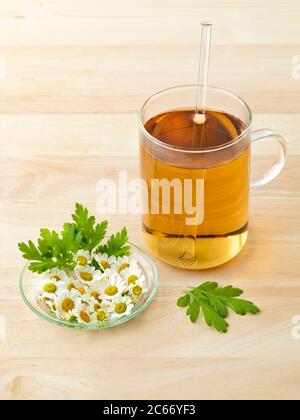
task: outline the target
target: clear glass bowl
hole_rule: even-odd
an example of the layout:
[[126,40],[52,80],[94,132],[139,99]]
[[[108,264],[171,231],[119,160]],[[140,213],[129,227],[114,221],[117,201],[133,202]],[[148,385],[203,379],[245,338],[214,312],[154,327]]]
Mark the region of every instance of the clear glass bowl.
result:
[[137,260],[145,277],[146,288],[149,289],[144,294],[139,302],[135,306],[133,311],[128,315],[118,319],[105,321],[100,323],[80,324],[70,322],[58,319],[39,303],[36,298],[37,296],[36,290],[38,275],[28,270],[28,264],[26,264],[21,274],[19,284],[21,296],[28,307],[37,315],[50,323],[65,327],[90,330],[103,329],[113,327],[124,323],[137,316],[147,308],[153,299],[158,287],[158,271],[152,259],[136,246],[130,243],[131,249],[131,256]]

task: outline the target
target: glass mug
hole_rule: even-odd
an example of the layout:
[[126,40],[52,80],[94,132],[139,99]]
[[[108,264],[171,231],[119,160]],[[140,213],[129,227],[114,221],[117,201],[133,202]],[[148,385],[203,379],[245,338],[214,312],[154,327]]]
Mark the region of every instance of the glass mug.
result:
[[[194,110],[198,86],[194,85],[172,87],[156,93],[145,102],[139,114],[140,142],[140,164],[141,178],[144,184],[143,195],[143,212],[142,219],[145,242],[153,254],[163,261],[177,267],[191,269],[204,269],[217,266],[228,261],[238,254],[246,242],[248,234],[248,209],[249,187],[255,187],[266,184],[276,177],[285,165],[287,149],[284,138],[270,129],[261,129],[251,133],[252,113],[246,102],[231,92],[209,86],[206,91],[207,110],[216,111],[232,116],[242,123],[240,133],[228,142],[224,141],[214,147],[200,148],[185,147],[172,141],[164,142],[154,136],[146,128],[149,120],[168,112],[174,111]],[[255,181],[250,181],[250,150],[252,142],[271,138],[279,143],[279,153],[276,162],[262,178]]]

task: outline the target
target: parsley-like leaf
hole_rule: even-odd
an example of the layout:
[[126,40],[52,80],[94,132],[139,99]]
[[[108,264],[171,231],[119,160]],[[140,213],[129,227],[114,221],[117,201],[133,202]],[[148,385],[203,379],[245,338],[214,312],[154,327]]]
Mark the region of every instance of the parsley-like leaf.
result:
[[192,322],[195,323],[198,319],[201,312],[207,325],[222,333],[227,333],[229,325],[225,319],[228,317],[229,313],[228,308],[232,310],[237,314],[243,316],[249,313],[252,314],[256,314],[260,312],[259,308],[249,301],[237,298],[244,292],[242,290],[231,286],[223,287],[219,287],[216,282],[206,282],[201,285],[190,290],[178,299],[177,306],[182,307],[187,307],[187,314]]
[[109,257],[113,255],[119,257],[127,255],[129,255],[130,247],[131,246],[127,245],[128,239],[128,235],[126,227],[124,227],[121,231],[115,234],[111,235],[107,242],[107,244],[99,246],[96,251],[98,253],[107,253]]
[[75,212],[72,216],[74,222],[73,226],[75,227],[76,231],[81,233],[82,237],[82,248],[87,250],[91,252],[103,239],[105,236],[107,229],[108,222],[105,220],[100,224],[96,224],[96,220],[94,216],[89,216],[88,209],[84,207],[80,204],[76,202]]
[[[83,249],[87,250],[92,253],[96,247],[102,252],[106,252],[110,255],[121,256],[129,254],[128,237],[126,228],[114,235],[110,237],[105,245],[100,246],[101,241],[104,239],[107,229],[107,220],[97,224],[95,217],[90,215],[87,208],[78,203],[75,205],[75,212],[72,216],[73,222],[64,224],[60,233],[44,228],[40,230],[40,235],[35,245],[31,240],[27,244],[23,242],[18,244],[19,249],[23,253],[23,257],[31,262],[28,269],[39,274],[54,268],[74,270],[76,264],[74,260],[74,255],[78,250]],[[96,269],[100,269],[98,263],[93,259],[92,263]]]
[[58,234],[54,231],[51,231],[47,229],[40,229],[40,235],[37,246],[30,240],[27,245],[23,242],[18,244],[20,250],[23,254],[24,258],[33,262],[29,265],[29,269],[34,272],[42,273],[55,267],[62,269],[73,269],[74,265],[72,251],[75,250],[73,241],[67,242],[60,238]]

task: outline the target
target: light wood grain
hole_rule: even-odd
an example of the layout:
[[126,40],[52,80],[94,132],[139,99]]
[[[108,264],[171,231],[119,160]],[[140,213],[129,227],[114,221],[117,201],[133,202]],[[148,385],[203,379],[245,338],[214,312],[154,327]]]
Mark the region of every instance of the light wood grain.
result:
[[[300,175],[299,171],[300,137],[300,81],[292,78],[292,57],[300,53],[300,5],[298,0],[228,0],[199,1],[195,0],[117,0],[110,2],[95,0],[42,1],[38,0],[2,0],[0,6],[0,55],[6,62],[6,77],[0,81],[0,220],[1,242],[0,265],[0,316],[6,319],[6,339],[0,341],[0,399],[103,398],[173,398],[300,399],[300,342],[292,339],[292,318],[300,312],[299,262],[300,258]],[[100,177],[117,177],[117,170],[128,170],[129,178],[138,176],[138,138],[136,113],[146,97],[159,89],[176,84],[194,83],[196,76],[200,19],[212,17],[215,24],[210,83],[232,90],[245,98],[254,112],[254,128],[271,127],[287,137],[289,149],[288,165],[277,180],[251,194],[250,236],[247,246],[233,261],[219,268],[197,273],[178,270],[157,261],[160,278],[160,287],[156,298],[144,314],[121,327],[101,332],[78,332],[49,325],[29,311],[21,300],[18,289],[18,278],[23,262],[17,250],[17,242],[35,237],[41,225],[58,228],[71,212],[75,201],[82,201],[94,212],[97,197],[96,184]],[[254,300],[264,311],[257,317],[230,317],[230,332],[223,337],[201,325],[191,325],[176,304],[176,299],[186,285],[195,285],[204,280],[216,280],[223,284],[233,283],[246,290],[248,298]],[[111,216],[113,230],[127,224],[132,242],[144,248],[139,219],[130,215]],[[267,144],[253,148],[253,172],[269,166],[274,149]]]
[[[19,113],[42,113],[103,114],[137,112],[146,98],[156,91],[173,85],[195,83],[198,64],[198,46],[133,45],[117,46],[48,46],[42,47],[13,47],[5,46],[0,48],[0,52],[7,62],[7,78],[1,81],[0,112],[4,114]],[[298,81],[292,78],[292,58],[298,54],[300,48],[294,45],[269,47],[264,45],[245,46],[238,44],[226,46],[214,46],[211,57],[212,61],[209,83],[235,92],[246,99],[254,112],[267,113],[300,113],[300,103],[294,99],[300,90]]]
[[278,44],[283,45],[290,44],[297,45],[299,41],[299,6],[296,0],[288,0],[284,2],[277,0],[269,0],[263,4],[257,0],[237,0],[228,2],[224,0],[203,1],[159,0],[115,0],[111,2],[92,0],[86,2],[69,0],[64,2],[28,1],[24,0],[19,2],[4,2],[3,11],[1,15],[0,38],[0,45],[75,45],[96,45],[100,44],[113,45],[175,44],[185,45],[190,44],[199,45],[199,20],[210,18],[215,23],[214,38],[216,44],[224,45],[237,43],[244,44]]

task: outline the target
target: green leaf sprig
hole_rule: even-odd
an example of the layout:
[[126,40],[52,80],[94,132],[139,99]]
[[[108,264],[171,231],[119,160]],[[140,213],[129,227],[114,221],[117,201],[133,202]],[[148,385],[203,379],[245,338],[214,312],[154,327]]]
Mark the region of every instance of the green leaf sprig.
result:
[[243,316],[249,313],[252,314],[256,314],[260,312],[260,309],[251,302],[243,299],[237,298],[244,293],[242,290],[231,286],[223,287],[219,287],[218,283],[214,282],[206,282],[196,287],[191,288],[182,296],[177,301],[177,306],[187,309],[186,313],[192,323],[196,323],[201,313],[202,314],[207,325],[222,333],[227,333],[229,325],[226,319],[229,314],[228,307],[237,314]]
[[126,228],[124,227],[121,231],[110,237],[105,245],[101,245],[97,248],[96,252],[99,253],[106,253],[109,255],[113,255],[117,257],[123,256],[124,255],[128,255],[129,250],[130,248],[127,244],[128,240],[128,236]]
[[[29,269],[40,274],[53,268],[74,270],[76,264],[74,260],[74,255],[78,250],[83,249],[91,252],[97,247],[96,252],[106,253],[110,256],[114,255],[120,257],[125,255],[129,255],[130,248],[127,244],[128,240],[128,235],[125,227],[115,235],[111,235],[106,244],[100,245],[106,234],[108,223],[106,220],[97,225],[95,216],[90,216],[87,208],[76,202],[75,209],[75,213],[71,215],[73,222],[64,224],[60,233],[44,228],[40,229],[40,235],[36,245],[30,240],[27,244],[23,242],[18,244],[19,250],[23,253],[23,257],[31,262],[29,265]],[[94,262],[98,270],[99,268],[95,260]]]

